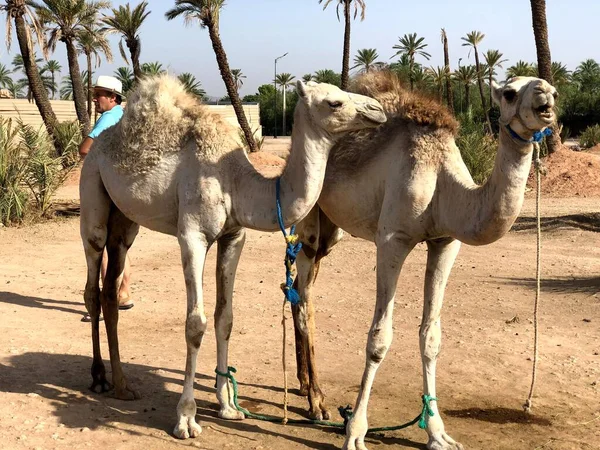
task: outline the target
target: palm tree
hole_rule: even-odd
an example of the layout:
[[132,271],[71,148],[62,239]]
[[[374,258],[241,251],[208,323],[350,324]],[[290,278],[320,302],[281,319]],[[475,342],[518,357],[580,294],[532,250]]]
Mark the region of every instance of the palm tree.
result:
[[398,50],[392,57],[399,55],[407,55],[409,59],[409,70],[410,84],[411,92],[414,88],[414,76],[413,72],[415,55],[423,56],[425,59],[430,60],[431,55],[423,50],[429,44],[425,44],[423,36],[418,38],[416,33],[412,33],[410,34],[405,34],[401,39],[399,36],[399,44],[393,46],[393,49]]
[[380,68],[384,63],[375,61],[379,58],[379,56],[375,48],[371,48],[367,49],[362,49],[358,50],[357,54],[354,59],[355,65],[350,69],[361,68],[359,71],[361,73],[367,73],[371,70],[375,68]]
[[276,80],[274,80],[277,85],[281,86],[282,90],[283,100],[283,114],[282,135],[285,136],[286,134],[286,93],[288,86],[293,85],[292,80],[293,81],[295,77],[289,73],[281,73],[277,75]]
[[6,85],[12,81],[12,79],[10,75],[13,71],[12,70],[7,68],[4,64],[0,63],[0,86],[4,88],[6,87]]
[[[397,62],[389,64],[389,69],[395,73],[403,84],[410,82],[411,74],[411,64],[409,55],[405,54],[402,54]],[[419,64],[415,62],[414,66],[419,66]]]
[[175,0],[175,6],[164,14],[169,21],[180,16],[184,16],[184,22],[188,24],[196,21],[200,23],[201,28],[207,28],[220,72],[225,85],[240,126],[243,132],[250,151],[254,152],[258,150],[254,137],[246,118],[242,106],[219,34],[219,19],[220,11],[224,4],[224,0]]
[[536,72],[534,66],[531,64],[521,60],[520,60],[512,66],[507,69],[506,74],[507,79],[514,77],[521,76],[535,76]]
[[314,75],[313,75],[309,73],[302,76],[302,81],[306,83],[312,81],[314,81]]
[[[546,17],[546,0],[531,0],[532,20],[536,47],[538,68],[539,77],[545,80],[550,84],[554,83],[552,71],[551,54],[549,46],[547,22]],[[555,132],[547,138],[548,153],[554,153],[560,147],[561,143],[560,136]],[[556,131],[556,127],[552,126],[553,131]]]
[[594,90],[600,83],[600,65],[593,59],[587,59],[578,65],[573,74],[573,80],[577,82],[582,91]]
[[443,98],[442,94],[444,85],[449,78],[449,73],[445,67],[436,66],[438,67],[429,67],[425,72],[427,77],[431,82],[436,89],[439,102],[442,103]]
[[112,8],[112,16],[103,16],[102,21],[106,26],[107,33],[113,33],[120,34],[119,48],[121,55],[128,64],[129,62],[124,50],[123,43],[124,40],[130,54],[135,80],[139,80],[143,74],[140,65],[141,41],[139,34],[139,30],[144,21],[151,12],[146,10],[149,2],[143,1],[132,9],[128,2],[125,6],[121,5],[117,9]]
[[163,67],[162,63],[156,61],[154,62],[147,62],[142,64],[141,66],[141,70],[144,76],[145,75],[155,76],[161,74],[166,73],[166,71]]
[[12,39],[12,27],[14,22],[19,48],[21,53],[28,82],[34,99],[47,131],[52,138],[55,145],[60,152],[58,139],[55,130],[57,119],[50,102],[35,60],[33,46],[32,31],[37,38],[38,43],[43,43],[45,40],[42,27],[32,10],[28,0],[5,0],[4,4],[0,4],[0,10],[6,11],[6,41],[7,49],[10,50]]
[[134,75],[131,69],[126,66],[121,66],[114,72],[114,76],[121,81],[122,85],[123,93],[126,96],[128,92],[132,89],[135,81]]
[[489,133],[492,134],[493,133],[488,110],[486,107],[485,98],[483,88],[482,73],[480,64],[479,59],[478,50],[477,46],[481,43],[485,36],[484,34],[480,32],[475,30],[467,34],[466,37],[460,38],[464,41],[463,46],[469,46],[473,48],[475,56],[475,65],[477,73],[477,80],[480,94],[481,98],[482,106],[485,116],[488,128]]
[[[451,73],[450,64],[448,45],[448,40],[446,32],[443,27],[441,30],[441,40],[443,44],[444,56],[444,66],[446,70],[448,75]],[[452,85],[451,81],[450,76],[446,76],[446,96],[448,108],[452,113],[454,110],[454,104],[452,89]]]
[[[26,73],[24,60],[21,54],[16,54],[13,58],[12,62],[13,68],[13,72],[22,72],[26,78],[19,79],[18,81],[23,83],[23,86],[28,86],[26,97],[30,103],[34,99],[32,90]],[[51,91],[51,81],[48,76],[44,76],[45,68],[41,66],[43,59],[38,57],[34,51],[33,56],[33,60],[37,67],[38,72],[41,78],[42,84],[47,91]]]
[[[95,60],[95,68],[99,67],[101,62],[101,53],[105,54],[108,63],[112,61],[112,54],[109,43],[106,37],[106,32],[94,25],[88,29],[83,30],[78,36],[78,42],[77,46],[78,52],[86,56],[87,70],[87,74],[93,74],[92,67],[92,56]],[[88,76],[87,85],[87,110],[88,116],[91,121],[92,113],[93,96],[92,83],[92,76]]]
[[506,59],[502,59],[503,54],[498,50],[488,50],[484,55],[485,60],[487,65],[487,72],[489,79],[490,92],[489,95],[490,109],[492,106],[492,81],[495,79],[496,71],[495,72],[496,67],[502,68],[502,63],[509,61]]
[[476,73],[476,68],[472,65],[466,66],[459,66],[457,70],[453,74],[454,79],[461,85],[465,88],[465,106],[467,111],[471,110],[470,109],[470,89],[471,85],[475,82],[477,76]]
[[[353,17],[355,20],[360,9],[360,15],[361,21],[364,20],[366,7],[365,0],[337,0],[336,13],[339,21],[340,18],[339,11],[341,6],[343,5],[344,11],[345,29],[344,34],[344,42],[341,79],[341,89],[346,90],[348,85],[349,75],[350,44],[351,26],[351,7],[354,6],[354,13]],[[331,0],[319,0],[319,4],[324,3],[323,10],[333,1]]]
[[62,42],[66,45],[70,79],[73,84],[73,98],[78,119],[83,129],[84,134],[89,131],[90,119],[86,110],[86,99],[77,56],[76,43],[80,35],[93,27],[100,9],[108,7],[110,3],[106,1],[90,0],[72,0],[68,1],[54,0],[43,0],[36,4],[36,11],[41,23],[45,25],[48,36],[47,46],[50,50],[54,51],[58,42]]
[[11,93],[12,97],[16,99],[24,97],[24,89],[28,82],[20,80],[15,82],[11,77],[6,82],[4,86]]
[[313,76],[313,81],[320,83],[326,83],[335,85],[339,87],[341,86],[341,74],[337,73],[330,69],[325,69],[321,70],[317,70]]
[[206,94],[206,92],[202,89],[201,84],[191,73],[185,72],[178,76],[179,81],[183,84],[186,91],[202,99],[203,99]]
[[242,73],[241,69],[232,69],[232,77],[233,77],[237,92],[238,91],[239,91],[243,85],[243,79],[246,79],[246,76]]
[[571,71],[569,71],[565,65],[557,61],[552,61],[551,67],[552,71],[552,77],[554,81],[554,86],[560,86],[569,83],[571,80]]
[[58,61],[54,60],[49,60],[44,67],[44,71],[50,72],[53,87],[52,92],[52,97],[54,100],[56,93],[56,84],[55,75],[56,73],[61,71],[62,68]]
[[[73,100],[74,96],[74,86],[70,76],[64,76],[61,81],[61,86],[59,90],[59,95],[61,100]],[[83,71],[78,75],[82,81],[82,85],[84,86],[84,95],[87,96],[88,77],[90,78],[87,71]]]

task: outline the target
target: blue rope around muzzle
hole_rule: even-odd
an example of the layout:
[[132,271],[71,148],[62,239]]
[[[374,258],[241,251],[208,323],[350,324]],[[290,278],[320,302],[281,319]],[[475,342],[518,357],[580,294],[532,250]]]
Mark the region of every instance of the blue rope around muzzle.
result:
[[296,305],[300,302],[300,297],[298,293],[293,287],[293,280],[292,269],[298,254],[302,248],[302,244],[299,240],[299,236],[295,234],[295,224],[291,227],[289,235],[286,232],[283,219],[280,200],[280,178],[277,178],[276,183],[276,199],[277,217],[280,229],[283,234],[286,241],[286,254],[284,262],[286,270],[286,282],[281,284],[281,289],[283,290],[286,300],[290,302],[292,305]]

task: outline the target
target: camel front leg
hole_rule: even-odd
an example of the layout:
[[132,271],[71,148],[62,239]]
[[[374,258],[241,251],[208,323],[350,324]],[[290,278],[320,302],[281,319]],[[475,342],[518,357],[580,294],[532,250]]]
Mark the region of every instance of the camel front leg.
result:
[[[245,228],[218,238],[218,251],[216,272],[217,286],[217,296],[214,316],[215,320],[215,330],[217,345],[217,370],[221,373],[228,373],[228,347],[233,324],[232,300],[235,278],[238,264],[245,240]],[[235,407],[233,395],[233,387],[229,379],[222,376],[217,376],[217,396],[220,406],[219,417],[232,420],[240,420],[245,418],[244,414]]]
[[[449,238],[427,241],[428,251],[424,293],[424,305],[422,321],[420,329],[420,346],[423,368],[423,374],[424,394],[435,398],[437,395],[435,382],[437,357],[440,351],[441,343],[441,310],[447,281],[460,248],[460,241]],[[437,401],[431,401],[430,406],[434,414],[433,416],[426,416],[426,430],[429,436],[427,448],[433,450],[458,450],[464,447],[446,434],[443,422],[438,410]]]
[[391,343],[393,334],[392,324],[395,293],[399,275],[403,264],[407,256],[416,244],[403,235],[392,233],[384,234],[380,232],[376,238],[377,248],[377,297],[373,320],[369,333],[366,354],[366,363],[356,404],[354,410],[354,414],[347,424],[346,437],[343,450],[366,450],[364,439],[368,429],[367,410],[369,398],[377,369],[385,357]]
[[178,237],[181,250],[187,297],[187,311],[185,333],[187,352],[183,392],[177,406],[177,423],[173,432],[176,437],[183,439],[198,436],[202,430],[195,420],[196,410],[196,404],[194,394],[194,383],[198,353],[207,325],[207,321],[204,309],[202,285],[203,272],[207,251],[210,245],[202,232],[188,230],[182,225]]
[[117,208],[113,206],[109,220],[107,245],[108,265],[101,296],[109,349],[112,372],[112,378],[115,389],[115,397],[124,400],[132,400],[141,398],[139,393],[128,385],[121,365],[118,338],[118,294],[123,273],[128,249],[131,247],[138,232],[139,226],[124,216]]
[[91,390],[97,393],[110,391],[111,386],[106,377],[105,367],[102,359],[99,338],[99,320],[101,309],[99,279],[102,254],[106,244],[107,234],[107,227],[110,211],[111,201],[103,185],[95,165],[95,161],[90,160],[85,163],[82,170],[80,189],[81,206],[80,233],[85,253],[87,268],[87,279],[84,294],[85,305],[91,319],[93,358],[91,369],[92,381]]

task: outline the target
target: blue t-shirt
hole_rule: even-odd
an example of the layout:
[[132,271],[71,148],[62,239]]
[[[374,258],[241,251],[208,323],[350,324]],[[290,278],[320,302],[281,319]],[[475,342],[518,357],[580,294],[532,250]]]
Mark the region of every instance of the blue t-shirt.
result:
[[115,105],[112,109],[101,114],[100,118],[96,122],[92,130],[88,135],[88,137],[94,139],[98,137],[100,133],[109,128],[117,124],[121,119],[123,115],[123,108],[119,105]]

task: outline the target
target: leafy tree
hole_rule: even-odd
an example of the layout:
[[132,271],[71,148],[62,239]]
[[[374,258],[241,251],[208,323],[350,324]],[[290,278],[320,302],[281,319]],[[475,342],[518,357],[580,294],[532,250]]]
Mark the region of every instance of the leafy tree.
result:
[[379,56],[375,48],[370,48],[368,49],[362,49],[358,50],[357,54],[354,59],[355,65],[350,69],[360,68],[358,73],[367,73],[371,70],[381,68],[385,63],[375,61],[379,58]]
[[600,88],[600,65],[593,59],[587,59],[578,65],[573,74],[573,80],[578,83],[579,87],[582,91],[593,92],[597,92]]
[[126,66],[121,66],[114,72],[114,76],[121,81],[122,85],[123,93],[126,96],[131,89],[133,88],[135,80],[134,75],[131,69]]
[[57,82],[56,84],[55,74],[60,72],[62,69],[62,67],[57,60],[49,60],[45,65],[43,70],[48,72],[51,74],[52,86],[53,86],[52,91],[52,98],[54,99],[56,94],[56,90]]
[[43,27],[34,13],[28,0],[6,0],[0,6],[0,10],[6,11],[6,40],[7,50],[11,49],[13,22],[15,27],[20,52],[23,57],[24,67],[30,89],[48,134],[52,137],[54,144],[58,148],[59,142],[57,141],[55,129],[57,124],[57,118],[52,108],[37,65],[35,59],[33,48],[33,34],[35,34],[37,41],[43,45],[45,38],[43,32]]
[[415,62],[415,56],[419,55],[428,60],[430,59],[431,55],[424,50],[428,44],[424,44],[424,37],[417,37],[416,32],[411,34],[405,34],[403,37],[399,38],[399,44],[393,46],[393,49],[398,50],[392,57],[399,55],[407,55],[409,60],[409,69],[410,85],[411,91],[414,90],[414,75],[413,71]]
[[224,4],[224,0],[175,0],[175,6],[164,14],[169,21],[183,15],[185,23],[199,22],[201,28],[207,28],[220,72],[230,98],[240,126],[244,134],[250,152],[254,152],[258,150],[253,134],[245,115],[227,59],[225,51],[223,47],[219,33],[219,17],[221,9]]
[[[33,101],[33,92],[29,83],[29,79],[27,77],[23,58],[21,54],[16,54],[13,59],[12,62],[14,68],[13,72],[21,71],[25,77],[18,80],[19,83],[28,87],[27,95],[26,96],[29,101]],[[41,66],[43,59],[41,58],[37,58],[35,52],[32,57],[37,66],[37,70],[40,75],[43,86],[46,90],[46,92],[51,92],[56,89],[56,84],[53,82],[52,77],[46,75],[46,68]]]
[[535,67],[531,64],[521,60],[518,60],[515,64],[511,66],[507,69],[506,74],[507,79],[514,77],[521,76],[536,76],[536,72]]
[[552,61],[551,66],[552,73],[552,77],[554,81],[554,85],[559,87],[565,85],[571,81],[571,71],[569,71],[565,65],[557,61]]
[[166,71],[163,67],[162,63],[161,63],[157,61],[153,62],[149,62],[151,63],[146,62],[141,65],[141,70],[144,76],[145,75],[149,75],[153,76],[158,75],[165,73],[166,73]]
[[[398,77],[402,84],[406,84],[410,83],[411,75],[411,65],[410,58],[408,54],[402,54],[397,62],[389,64],[389,69],[395,73]],[[414,63],[413,69],[416,67],[420,67],[420,64]]]
[[477,75],[477,79],[482,106],[485,116],[489,133],[493,134],[489,113],[486,107],[483,86],[483,74],[479,59],[478,46],[486,36],[482,33],[476,30],[469,33],[464,37],[460,38],[464,41],[463,46],[469,46],[473,48],[475,57]]
[[203,99],[206,94],[206,92],[202,89],[201,84],[191,73],[186,72],[179,75],[178,77],[179,81],[183,84],[186,91],[192,94],[201,99]]
[[[365,0],[336,0],[336,13],[339,21],[340,17],[339,13],[340,9],[340,6],[343,6],[345,23],[344,42],[342,65],[342,69],[340,85],[343,90],[347,89],[349,77],[350,42],[351,28],[351,7],[354,6],[354,18],[355,20],[360,10],[361,21],[364,20],[366,7]],[[325,3],[323,9],[325,9],[333,0],[319,0],[319,4]]]
[[314,81],[314,75],[309,73],[302,76],[302,81],[306,83],[312,81]]
[[319,70],[314,73],[313,81],[320,83],[326,83],[334,85],[341,87],[341,74],[337,73],[330,69],[326,69],[322,70]]
[[69,74],[73,84],[73,96],[77,116],[85,134],[90,129],[90,119],[86,111],[86,99],[84,95],[84,87],[80,75],[80,71],[75,44],[79,35],[92,28],[95,23],[99,10],[109,6],[109,2],[92,0],[73,0],[69,1],[55,0],[44,0],[36,4],[36,11],[40,21],[44,24],[48,34],[48,48],[54,51],[58,42],[62,42],[66,45]]
[[476,69],[472,64],[467,66],[461,66],[454,72],[453,76],[456,81],[464,88],[465,92],[465,102],[466,110],[469,111],[471,107],[470,100],[470,89],[471,85],[475,82],[477,78]]
[[[89,28],[87,28],[78,34],[78,38],[77,49],[79,53],[86,55],[87,69],[87,73],[93,74],[92,65],[92,58],[94,58],[96,68],[100,66],[102,53],[105,55],[108,62],[112,62],[112,52],[109,43],[107,39],[105,30],[99,28],[94,24]],[[91,121],[92,113],[93,97],[92,80],[92,76],[88,76],[87,83],[87,110],[88,116]]]
[[121,55],[126,62],[129,63],[123,45],[123,40],[129,51],[136,81],[140,79],[143,74],[140,66],[141,40],[139,35],[139,31],[143,23],[151,11],[146,11],[148,5],[148,1],[143,1],[131,9],[129,1],[125,6],[121,5],[117,8],[112,8],[112,16],[106,16],[101,20],[106,26],[107,33],[120,34],[119,48]]
[[28,85],[27,81],[19,80],[15,81],[10,77],[6,82],[4,86],[11,94],[14,99],[21,98],[25,97],[24,88]]
[[237,91],[239,91],[243,85],[243,80],[247,77],[242,73],[241,69],[232,69],[232,75],[236,88]]
[[12,81],[12,79],[10,75],[13,71],[5,66],[4,64],[0,63],[0,86],[3,88],[7,87],[5,86]]
[[441,103],[443,99],[442,96],[444,84],[445,84],[450,75],[445,67],[436,66],[438,67],[431,67],[426,70],[426,75],[433,85],[437,93],[437,97],[440,103]]

